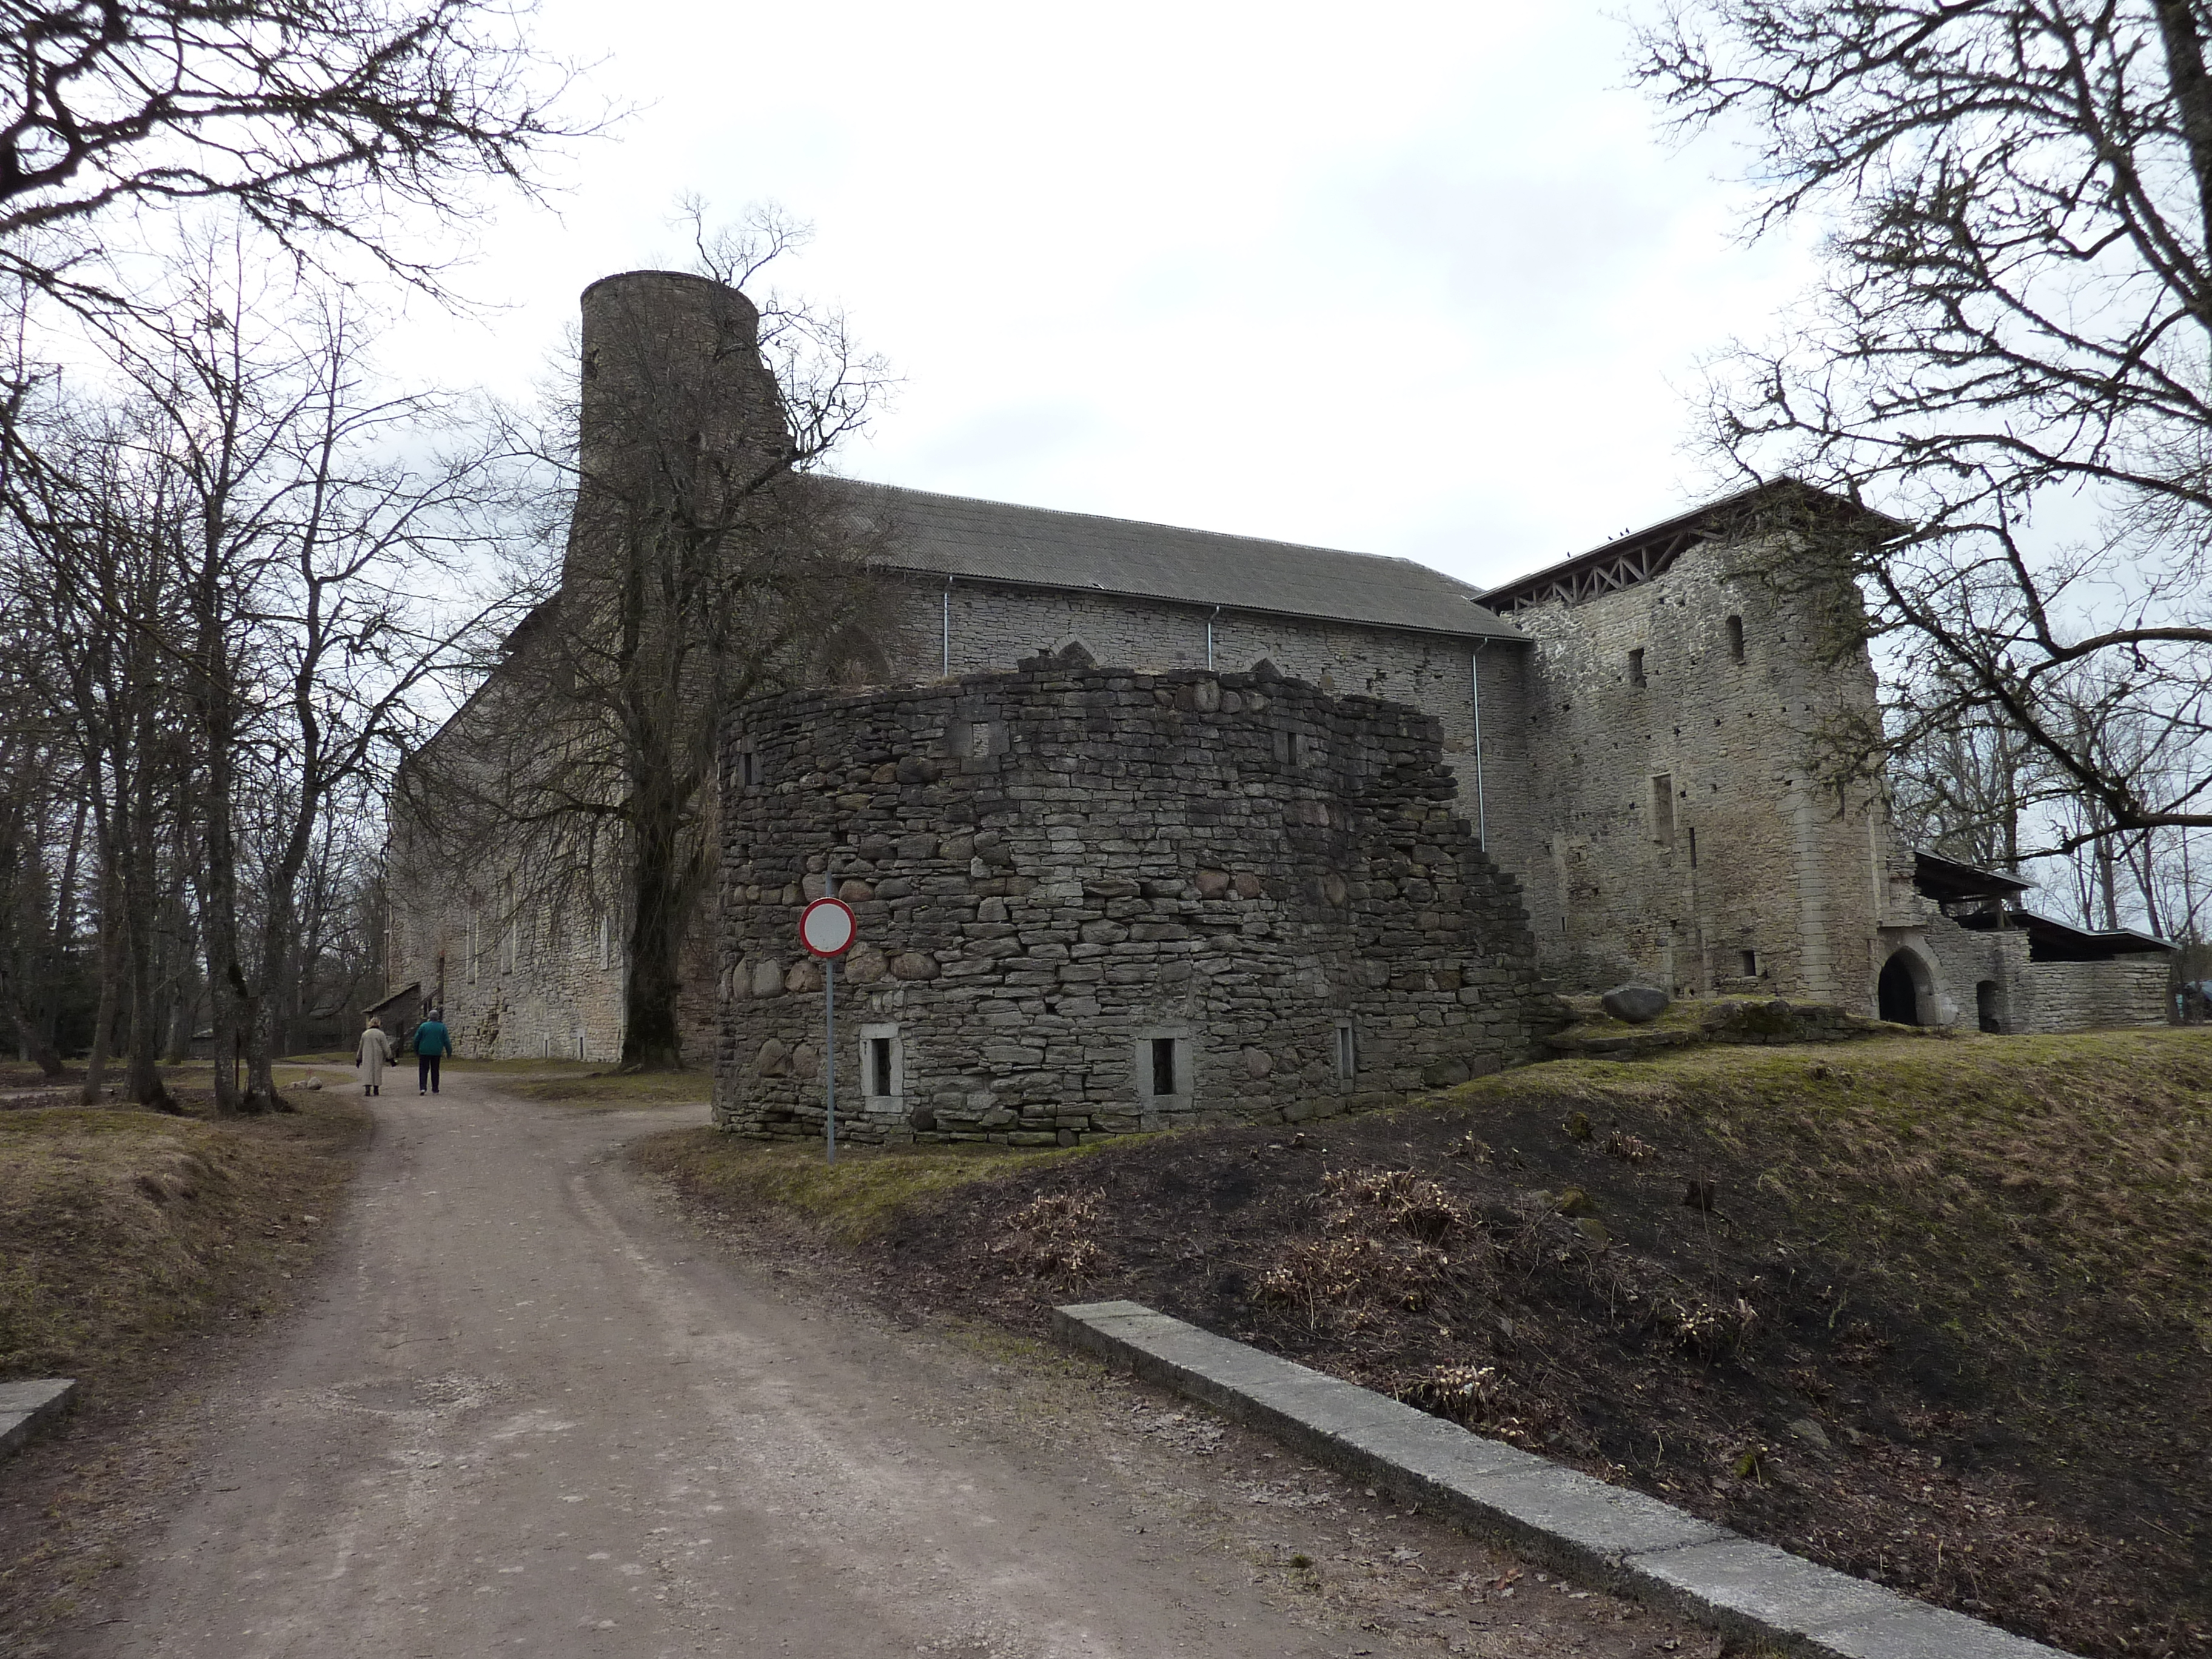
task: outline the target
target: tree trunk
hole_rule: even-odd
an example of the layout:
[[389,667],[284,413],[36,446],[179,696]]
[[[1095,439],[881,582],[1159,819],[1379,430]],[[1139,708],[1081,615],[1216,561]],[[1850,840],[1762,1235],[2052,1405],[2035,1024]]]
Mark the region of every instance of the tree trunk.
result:
[[677,1003],[681,984],[680,955],[686,929],[687,886],[678,869],[677,820],[681,807],[663,787],[649,782],[640,793],[640,813],[633,831],[632,887],[635,902],[626,965],[626,1015],[621,1065],[623,1071],[678,1069],[683,1064]]
[[121,964],[119,907],[111,858],[102,857],[102,896],[99,951],[99,992],[82,1093],[84,1103],[96,1103],[103,1098],[112,1028],[116,1010]]
[[51,1071],[46,1057],[39,1060],[42,1073],[50,1077],[58,1075],[62,1064],[58,1048],[63,965],[74,935],[76,894],[88,807],[81,798],[76,804],[70,841],[55,903],[54,921],[47,952],[46,981],[37,1016],[38,1054],[52,1059]]

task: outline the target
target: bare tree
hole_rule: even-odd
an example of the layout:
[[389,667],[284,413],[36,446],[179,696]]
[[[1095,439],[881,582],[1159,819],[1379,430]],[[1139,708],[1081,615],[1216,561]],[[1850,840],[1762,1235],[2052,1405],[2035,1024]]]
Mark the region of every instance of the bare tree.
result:
[[128,413],[56,407],[44,425],[41,460],[11,465],[9,583],[15,600],[37,623],[41,646],[24,667],[74,750],[74,768],[91,821],[101,891],[101,1001],[85,1085],[88,1098],[101,1094],[112,1010],[128,1017],[128,1095],[143,1105],[172,1104],[157,1071],[155,928],[165,826],[179,813],[185,763],[174,722],[175,664],[161,643],[175,621],[168,567],[168,537],[176,505],[160,464],[147,453],[144,430]]
[[690,209],[701,271],[639,273],[598,285],[586,296],[575,408],[538,452],[574,477],[573,518],[559,580],[470,708],[410,765],[404,781],[412,860],[479,865],[486,845],[507,849],[497,925],[613,890],[626,907],[624,1066],[679,1066],[678,1000],[686,942],[710,884],[718,725],[733,702],[818,677],[825,644],[873,614],[868,565],[884,534],[810,476],[839,441],[862,427],[887,384],[882,363],[854,349],[840,317],[773,296],[760,308],[739,289],[804,234],[775,211],[757,211],[733,232],[711,236]]
[[103,951],[128,952],[110,979],[130,985],[133,1097],[157,1098],[163,988],[179,971],[162,949],[180,896],[161,859],[191,866],[195,936],[205,955],[217,1060],[242,1055],[248,1073],[240,1091],[227,1064],[216,1067],[218,1107],[256,1111],[282,1105],[272,1083],[279,1023],[302,963],[301,897],[334,809],[359,805],[362,792],[422,729],[414,702],[436,678],[459,669],[476,629],[506,603],[471,599],[469,573],[504,533],[507,488],[496,429],[465,434],[449,400],[380,393],[364,374],[357,328],[343,306],[308,301],[289,308],[239,289],[188,288],[184,313],[202,320],[167,337],[119,339],[129,395],[112,413],[73,395],[17,404],[0,432],[8,447],[6,507],[40,573],[38,606],[50,622],[72,728],[85,748],[104,877]]
[[306,262],[332,243],[364,252],[383,268],[419,285],[435,286],[436,265],[395,235],[394,208],[412,204],[445,213],[458,184],[473,175],[526,184],[532,163],[550,144],[596,130],[600,122],[556,113],[574,73],[530,47],[527,7],[489,0],[50,0],[8,7],[0,39],[0,269],[31,289],[82,307],[135,306],[99,255],[103,227],[120,216],[214,203]]
[[[1761,202],[1750,235],[1805,220],[1826,230],[1826,279],[1776,346],[1739,346],[1715,363],[1706,435],[1723,465],[1750,478],[1789,473],[1911,522],[1887,545],[1837,544],[1860,576],[1898,699],[1887,740],[1908,751],[1947,732],[2003,733],[2027,756],[2016,820],[2050,832],[2021,856],[2212,820],[2212,97],[2202,0],[2124,0],[2086,9],[2020,0],[1689,0],[1640,34],[1638,73],[1684,128],[1750,134]],[[2102,735],[2118,719],[2160,733],[2158,767]],[[1876,765],[1886,734],[1870,729],[1839,769]],[[2093,809],[2063,825],[2055,808],[2072,796]]]

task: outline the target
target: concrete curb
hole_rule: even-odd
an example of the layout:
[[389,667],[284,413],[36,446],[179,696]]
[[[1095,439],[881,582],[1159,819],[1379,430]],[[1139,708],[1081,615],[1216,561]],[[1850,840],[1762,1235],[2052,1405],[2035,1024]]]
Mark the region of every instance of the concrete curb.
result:
[[1844,1575],[1737,1534],[1644,1494],[1613,1486],[1362,1389],[1124,1300],[1055,1308],[1052,1325],[1059,1337],[1272,1434],[1315,1459],[1360,1476],[1468,1528],[1501,1536],[1534,1559],[1705,1624],[1774,1644],[1789,1652],[1846,1659],[2068,1659],[2059,1650]]
[[14,1454],[40,1428],[62,1413],[80,1387],[76,1379],[41,1379],[0,1383],[0,1457]]

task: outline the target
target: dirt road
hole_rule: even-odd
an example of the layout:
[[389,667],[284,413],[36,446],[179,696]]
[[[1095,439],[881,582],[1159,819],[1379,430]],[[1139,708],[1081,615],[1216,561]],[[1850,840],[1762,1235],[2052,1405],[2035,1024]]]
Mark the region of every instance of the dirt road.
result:
[[1616,1654],[1709,1650],[1695,1634],[1549,1581],[1217,1425],[1083,1366],[858,1315],[714,1248],[621,1170],[620,1142],[697,1111],[594,1112],[522,1103],[463,1075],[435,1100],[395,1088],[315,1300],[205,1401],[200,1470],[158,1534],[62,1650],[88,1659],[404,1659],[409,1656],[1286,1656],[1456,1652]]

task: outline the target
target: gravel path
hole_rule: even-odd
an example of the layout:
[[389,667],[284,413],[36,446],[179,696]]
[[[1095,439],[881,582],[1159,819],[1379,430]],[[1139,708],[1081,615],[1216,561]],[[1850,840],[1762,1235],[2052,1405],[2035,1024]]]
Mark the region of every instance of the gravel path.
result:
[[83,1659],[447,1659],[447,1656],[957,1655],[988,1659],[1059,1656],[1610,1655],[1716,1652],[1705,1637],[1540,1576],[1131,1383],[987,1332],[902,1328],[706,1237],[622,1170],[619,1144],[699,1110],[593,1111],[522,1103],[463,1072],[440,1097],[381,1097],[379,1131],[318,1294],[228,1377],[175,1407],[201,1418],[193,1467],[157,1528],[60,1648]]

